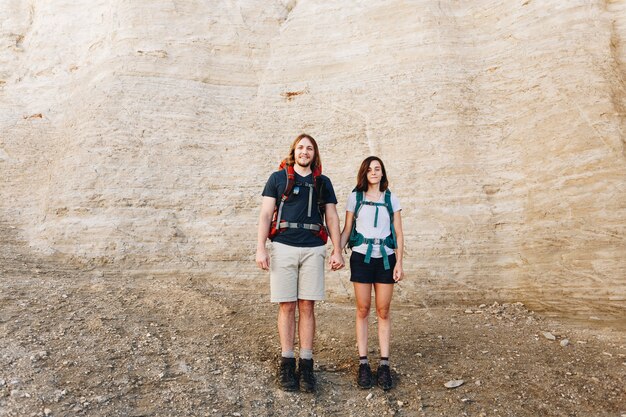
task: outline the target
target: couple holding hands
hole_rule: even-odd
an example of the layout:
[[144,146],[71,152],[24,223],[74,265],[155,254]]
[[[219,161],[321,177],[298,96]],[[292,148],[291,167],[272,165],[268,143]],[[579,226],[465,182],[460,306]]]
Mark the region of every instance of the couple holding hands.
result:
[[[367,157],[359,167],[356,186],[348,198],[344,226],[342,232],[336,207],[337,201],[330,179],[322,174],[321,158],[316,141],[308,134],[301,134],[293,141],[287,157],[269,178],[264,189],[258,231],[256,262],[259,267],[270,272],[271,301],[279,304],[278,323],[281,352],[277,381],[280,388],[287,391],[315,392],[316,382],[313,370],[313,343],[315,331],[314,301],[324,299],[324,272],[326,253],[325,243],[330,236],[334,248],[327,263],[333,271],[345,267],[342,250],[347,245],[353,250],[350,259],[350,279],[354,287],[356,303],[356,335],[359,357],[357,385],[365,390],[375,383],[385,390],[391,389],[393,385],[389,362],[391,324],[389,311],[393,292],[393,284],[402,279],[403,234],[399,199],[388,190],[388,180],[382,159],[374,156]],[[367,355],[368,325],[372,288],[374,288],[380,350],[380,360],[375,378],[372,374]],[[296,328],[296,308],[298,312],[299,361],[296,365],[294,346]],[[272,241],[269,254],[265,245],[268,238]]]

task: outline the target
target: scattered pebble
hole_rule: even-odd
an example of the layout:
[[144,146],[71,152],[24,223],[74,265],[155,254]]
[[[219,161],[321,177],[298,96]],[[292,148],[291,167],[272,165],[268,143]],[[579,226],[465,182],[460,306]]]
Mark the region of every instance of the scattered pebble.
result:
[[373,393],[370,392],[366,397],[366,400],[370,400],[373,396]]
[[50,416],[52,414],[52,410],[48,408],[45,408],[44,411],[43,410],[45,416]]
[[445,387],[450,389],[459,387],[459,386],[463,385],[465,381],[463,380],[450,380],[444,384]]
[[546,339],[554,341],[557,338],[550,332],[542,332],[543,335]]
[[560,345],[563,347],[565,347],[569,345],[569,340],[567,339],[563,339],[562,341],[561,339]]
[[471,314],[474,312],[470,309],[466,309],[465,312],[467,314]]
[[480,380],[476,380],[475,383],[475,385],[480,386],[481,386],[481,381]]

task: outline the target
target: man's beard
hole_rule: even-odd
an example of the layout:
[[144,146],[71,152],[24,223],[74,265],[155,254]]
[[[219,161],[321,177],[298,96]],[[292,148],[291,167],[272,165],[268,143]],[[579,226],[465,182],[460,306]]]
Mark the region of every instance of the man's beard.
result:
[[304,164],[299,161],[299,159],[296,159],[296,164],[304,168],[310,167],[312,163],[312,160],[309,160],[305,163]]

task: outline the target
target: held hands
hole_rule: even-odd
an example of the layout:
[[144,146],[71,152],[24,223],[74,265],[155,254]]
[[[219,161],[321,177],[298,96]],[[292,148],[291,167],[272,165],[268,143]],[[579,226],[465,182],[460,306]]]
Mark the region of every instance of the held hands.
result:
[[345,266],[345,263],[342,255],[341,252],[335,252],[333,251],[329,260],[329,264],[330,268],[334,271],[341,269]]
[[404,278],[404,274],[403,269],[401,263],[396,263],[395,268],[394,266],[393,277],[394,281],[398,282],[402,280]]
[[258,248],[256,254],[256,263],[258,267],[264,270],[269,270],[270,260],[269,256],[265,247],[261,248]]

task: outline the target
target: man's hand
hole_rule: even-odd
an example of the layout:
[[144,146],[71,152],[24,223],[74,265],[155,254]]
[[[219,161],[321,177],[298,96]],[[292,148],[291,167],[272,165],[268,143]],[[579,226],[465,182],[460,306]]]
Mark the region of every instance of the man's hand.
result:
[[333,252],[329,260],[329,265],[333,271],[335,271],[341,269],[345,266],[345,263],[342,255],[341,252]]
[[265,247],[261,248],[258,248],[256,254],[256,263],[258,267],[264,270],[269,270],[270,260],[269,256]]

